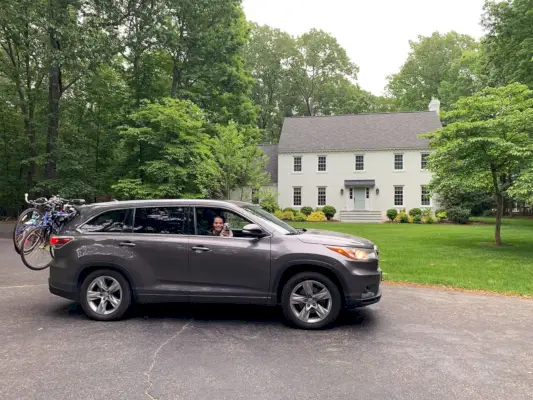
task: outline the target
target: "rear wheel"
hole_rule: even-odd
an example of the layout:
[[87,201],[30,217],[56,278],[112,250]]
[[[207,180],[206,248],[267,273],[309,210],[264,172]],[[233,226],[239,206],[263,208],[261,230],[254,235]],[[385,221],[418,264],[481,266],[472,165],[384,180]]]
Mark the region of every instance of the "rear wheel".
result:
[[52,253],[47,230],[39,227],[32,227],[24,231],[21,250],[20,249],[21,259],[27,268],[38,271],[46,269],[50,264],[52,260]]
[[327,277],[319,273],[311,272],[304,272],[295,275],[287,281],[283,288],[282,295],[282,307],[286,320],[292,325],[304,329],[319,329],[324,328],[332,324],[337,318],[342,307],[340,291],[336,284]]
[[128,282],[121,273],[111,270],[102,269],[90,273],[84,280],[81,286],[79,295],[81,305],[86,315],[93,320],[104,321],[120,320],[129,308],[131,303],[131,289]]
[[13,231],[13,242],[16,252],[20,254],[20,250],[22,245],[22,241],[25,231],[41,223],[43,219],[43,213],[36,208],[29,208],[22,212],[22,213],[19,217]]

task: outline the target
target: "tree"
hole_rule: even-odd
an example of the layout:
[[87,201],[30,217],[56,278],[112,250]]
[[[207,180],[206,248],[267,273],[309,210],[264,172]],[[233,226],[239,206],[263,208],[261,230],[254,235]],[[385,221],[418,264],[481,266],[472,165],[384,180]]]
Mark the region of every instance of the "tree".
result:
[[232,191],[239,187],[247,187],[258,188],[268,181],[268,177],[264,170],[267,160],[264,154],[257,145],[258,135],[244,127],[240,127],[233,122],[225,126],[217,126],[218,134],[214,142],[214,152],[218,167],[218,182],[224,198],[229,199]]
[[296,43],[297,54],[291,58],[288,72],[291,85],[291,92],[294,97],[296,108],[301,115],[315,115],[321,112],[324,106],[321,102],[326,88],[339,85],[342,80],[357,80],[358,67],[347,56],[345,49],[341,47],[335,38],[323,31],[315,29],[311,30],[297,38]]
[[403,110],[414,111],[427,110],[428,105],[433,97],[439,97],[444,109],[448,108],[461,96],[470,95],[483,87],[478,69],[479,45],[472,37],[454,32],[443,34],[436,32],[429,37],[419,36],[417,41],[410,41],[411,50],[405,63],[397,74],[389,76],[388,91],[396,98],[398,107]]
[[278,29],[252,24],[251,36],[245,49],[245,61],[255,80],[251,96],[255,105],[259,106],[257,125],[263,132],[265,142],[277,142],[280,136],[287,96],[289,92],[288,81],[288,70],[289,60],[294,56],[296,51],[294,39],[288,34]]
[[533,12],[533,0],[507,0],[498,2],[486,1],[482,23],[488,33],[483,41],[489,79],[491,84],[495,86],[503,85],[514,82],[521,82],[533,88]]
[[[123,168],[123,177],[113,187],[119,198],[194,198],[207,196],[218,178],[218,171],[213,152],[213,141],[206,132],[206,120],[204,112],[192,102],[169,98],[165,98],[156,103],[146,101],[141,108],[130,116],[130,123],[121,129],[121,144],[118,152]],[[143,158],[138,157],[141,143],[143,151]]]
[[533,155],[533,92],[524,85],[512,84],[505,87],[486,89],[472,96],[460,99],[449,112],[442,114],[445,127],[427,135],[435,151],[429,158],[429,168],[435,175],[431,185],[432,191],[438,193],[449,185],[460,185],[472,191],[490,192],[494,197],[497,205],[495,239],[497,245],[501,245],[501,223],[505,197],[514,192],[528,189],[523,187],[520,177],[524,172],[530,173],[531,162]]

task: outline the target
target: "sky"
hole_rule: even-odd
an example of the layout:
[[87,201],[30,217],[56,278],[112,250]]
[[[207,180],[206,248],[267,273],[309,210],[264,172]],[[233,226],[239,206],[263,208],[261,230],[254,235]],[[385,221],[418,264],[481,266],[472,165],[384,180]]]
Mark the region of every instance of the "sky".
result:
[[350,59],[359,66],[358,83],[363,89],[378,95],[382,94],[387,83],[387,76],[397,72],[405,61],[409,51],[409,40],[416,40],[419,35],[429,36],[436,31],[443,33],[454,30],[480,39],[484,32],[480,24],[484,0],[254,0],[243,0],[243,7],[248,20],[278,28],[294,36],[301,34],[313,28],[321,29],[331,34],[346,50]]

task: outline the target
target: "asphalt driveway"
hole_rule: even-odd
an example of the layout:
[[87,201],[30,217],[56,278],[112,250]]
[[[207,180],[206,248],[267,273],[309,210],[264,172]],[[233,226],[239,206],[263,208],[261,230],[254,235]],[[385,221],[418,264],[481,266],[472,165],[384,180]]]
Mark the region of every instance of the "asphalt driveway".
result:
[[27,271],[12,248],[9,239],[0,239],[0,399],[7,399],[199,399],[206,400],[269,399],[533,399],[533,301],[404,287],[385,287],[382,302],[357,312],[346,313],[338,326],[326,331],[311,332],[289,329],[282,323],[276,310],[251,307],[190,307],[183,305],[139,307],[129,320],[112,323],[100,323],[86,319],[77,305],[49,294],[46,284],[47,272]]

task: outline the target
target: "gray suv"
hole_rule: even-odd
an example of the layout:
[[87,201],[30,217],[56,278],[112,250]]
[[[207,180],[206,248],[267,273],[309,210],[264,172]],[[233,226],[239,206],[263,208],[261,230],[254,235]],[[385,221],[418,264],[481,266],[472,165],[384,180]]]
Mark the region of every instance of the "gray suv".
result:
[[[52,239],[54,259],[50,267],[49,286],[51,293],[79,302],[88,317],[100,321],[121,319],[132,303],[190,302],[197,303],[232,303],[266,305],[281,305],[286,320],[294,326],[307,329],[320,329],[334,322],[342,308],[361,307],[378,302],[381,297],[380,283],[382,276],[378,263],[378,249],[371,241],[354,236],[318,230],[296,229],[255,205],[241,202],[206,200],[145,200],[101,203],[79,207],[79,214],[62,228],[59,234]],[[231,233],[231,237],[213,234],[211,227],[220,216]]]

